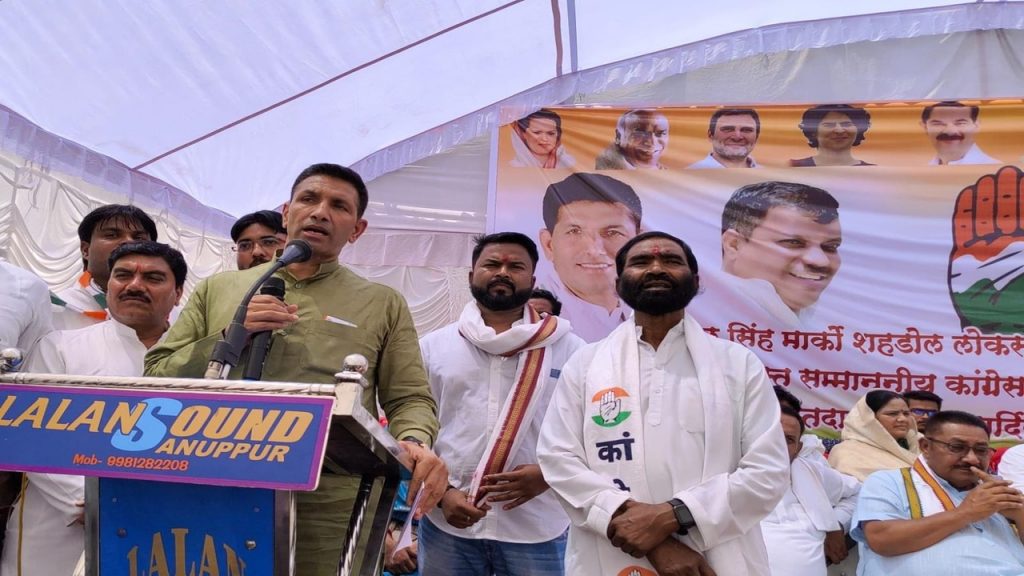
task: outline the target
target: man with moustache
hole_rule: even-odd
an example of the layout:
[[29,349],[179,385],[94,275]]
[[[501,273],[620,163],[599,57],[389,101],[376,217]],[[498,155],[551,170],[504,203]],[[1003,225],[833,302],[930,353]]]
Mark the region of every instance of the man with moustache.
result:
[[669,139],[669,124],[667,118],[656,110],[639,109],[625,112],[617,122],[614,141],[596,157],[595,170],[606,170],[665,169],[659,159],[667,147]]
[[942,411],[930,418],[920,441],[921,454],[910,468],[878,471],[869,476],[862,486],[853,520],[852,537],[859,542],[861,559],[858,574],[862,576],[951,576],[960,574],[1011,576],[1024,575],[1024,529],[1024,495],[1008,481],[986,474],[992,451],[987,424],[975,415],[958,411]]
[[[180,299],[188,268],[180,252],[164,244],[145,241],[122,244],[114,249],[106,266],[110,275],[106,292],[110,319],[81,329],[52,332],[42,339],[28,359],[25,372],[102,376],[142,376],[145,352],[163,338],[168,326],[168,314]],[[72,574],[84,548],[83,504],[84,500],[84,479],[80,476],[34,473],[27,473],[22,493],[7,524],[6,544],[0,566],[0,575]]]
[[236,254],[236,262],[238,270],[244,270],[270,261],[275,255],[278,249],[283,248],[287,240],[287,233],[283,226],[282,215],[278,212],[270,210],[262,210],[243,216],[236,221],[230,231],[230,236],[235,244],[233,248]]
[[936,151],[936,155],[929,164],[938,165],[999,164],[999,160],[985,154],[976,144],[975,139],[980,127],[978,120],[980,110],[978,106],[968,106],[956,101],[943,101],[923,108],[921,119],[921,124]]
[[571,574],[635,574],[768,575],[768,560],[758,523],[773,510],[788,485],[788,459],[780,422],[780,410],[761,362],[744,346],[707,335],[685,309],[699,289],[698,263],[687,244],[664,232],[649,232],[629,240],[617,254],[618,291],[635,315],[603,340],[582,348],[566,365],[542,427],[537,452],[543,475],[571,518],[565,571]]
[[588,342],[600,340],[629,316],[629,310],[622,303],[615,289],[614,258],[620,247],[640,231],[642,207],[639,197],[632,187],[621,181],[602,174],[575,173],[547,187],[542,202],[544,226],[539,232],[539,241],[549,265],[538,273],[538,285],[553,291],[563,302],[563,317],[572,322],[575,333]]
[[760,121],[758,113],[752,108],[726,108],[715,111],[711,117],[707,134],[712,150],[705,158],[687,167],[691,169],[751,168],[760,167],[751,155],[760,133]]
[[724,279],[731,290],[744,297],[786,327],[794,328],[804,326],[813,315],[818,298],[831,282],[841,265],[839,250],[842,240],[837,200],[825,190],[803,184],[775,181],[766,181],[741,187],[734,192],[723,208],[722,221],[722,270],[730,275]]
[[449,485],[440,504],[421,523],[419,557],[421,573],[455,575],[562,575],[567,521],[536,464],[536,442],[543,416],[563,365],[584,342],[570,332],[570,324],[554,315],[543,317],[527,303],[532,294],[538,251],[532,240],[518,232],[503,232],[476,238],[469,280],[474,301],[467,304],[458,321],[425,336],[420,343],[431,388],[438,403],[440,428],[435,450],[449,467]]
[[[271,295],[257,295],[249,303],[244,326],[249,332],[274,331],[274,340],[264,362],[263,380],[287,382],[331,383],[345,356],[357,352],[368,359],[366,378],[370,385],[362,394],[364,408],[376,415],[378,398],[389,421],[389,429],[414,461],[408,501],[413,502],[421,488],[427,491],[414,515],[418,517],[435,506],[446,487],[447,472],[442,461],[427,447],[437,431],[436,408],[423,370],[416,332],[405,300],[394,289],[364,280],[337,262],[342,248],[362,236],[368,224],[363,217],[369,202],[367,189],[361,177],[350,168],[324,163],[309,166],[296,177],[283,215],[290,240],[301,239],[309,243],[313,254],[310,260],[292,264],[275,273],[287,285],[284,303]],[[154,376],[202,377],[212,351],[230,322],[243,295],[271,263],[244,270],[224,272],[199,283],[165,341],[146,356],[146,375]],[[296,575],[336,575],[360,478],[339,472],[343,468],[328,460],[316,491],[297,494]],[[235,366],[229,377],[239,379],[244,366]]]

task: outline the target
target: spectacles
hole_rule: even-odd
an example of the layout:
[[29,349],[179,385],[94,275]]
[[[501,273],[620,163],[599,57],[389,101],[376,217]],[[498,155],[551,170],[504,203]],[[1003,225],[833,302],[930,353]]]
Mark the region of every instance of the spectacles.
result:
[[949,443],[929,437],[925,437],[930,441],[942,445],[947,452],[960,458],[966,457],[969,451],[973,451],[979,459],[984,459],[991,455],[994,451],[989,445],[978,445],[972,446],[959,442]]
[[[267,236],[259,239],[258,242],[261,247],[267,250],[274,250],[283,242],[275,236]],[[255,245],[255,243],[251,240],[241,240],[231,249],[234,251],[240,253],[247,253],[252,251]]]
[[914,408],[910,410],[915,416],[920,416],[931,417],[935,415],[939,410],[929,409]]

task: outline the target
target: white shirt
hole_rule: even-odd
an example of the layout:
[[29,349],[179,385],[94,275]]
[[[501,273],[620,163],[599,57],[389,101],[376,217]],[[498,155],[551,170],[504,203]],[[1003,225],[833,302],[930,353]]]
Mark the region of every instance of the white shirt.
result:
[[973,144],[961,159],[944,163],[937,157],[933,158],[929,164],[932,165],[963,165],[986,164],[998,164],[1003,163],[999,160],[989,156],[980,150],[977,144]]
[[[473,345],[459,334],[457,322],[422,337],[420,344],[431,390],[437,402],[440,428],[433,450],[447,463],[450,483],[463,491],[468,490],[475,470],[483,458],[490,433],[497,426],[502,405],[513,386],[518,357],[506,358],[489,354]],[[516,543],[536,543],[550,540],[562,534],[568,525],[568,520],[552,491],[548,490],[531,500],[509,511],[501,510],[502,503],[494,503],[483,519],[467,529],[458,529],[447,523],[441,510],[437,507],[428,514],[432,523],[445,532],[462,538],[495,540]],[[580,338],[570,332],[547,348],[546,354],[550,354],[550,373],[544,376],[544,385],[536,401],[541,402],[535,418],[521,433],[526,434],[516,452],[511,456],[507,470],[523,464],[536,464],[536,443],[543,417],[563,365],[576,350],[585,344]]]
[[0,283],[4,288],[0,293],[0,348],[17,347],[27,356],[38,340],[53,329],[48,288],[43,281],[30,272],[9,263],[0,261]]
[[[824,554],[825,531],[816,528],[808,512],[797,495],[792,481],[779,504],[760,524],[768,552],[770,569],[773,576],[826,576],[826,560]],[[860,483],[854,478],[834,470],[826,464],[804,459],[814,472],[819,483],[814,485],[820,492],[810,497],[802,495],[804,501],[818,501],[830,507],[829,511],[845,533],[849,531],[851,518],[855,509]]]
[[[727,167],[717,160],[711,152],[704,158],[688,166],[687,169],[722,169]],[[746,156],[746,168],[760,168],[760,167],[752,156]]]
[[[645,445],[632,448],[643,451],[646,479],[653,503],[666,502],[673,498],[689,499],[691,492],[716,487],[716,496],[703,502],[705,514],[696,520],[715,525],[728,539],[710,543],[705,551],[689,534],[680,538],[686,545],[705,554],[727,546],[743,555],[740,564],[761,569],[742,576],[767,575],[766,554],[758,525],[764,514],[746,508],[751,501],[770,510],[777,501],[778,492],[763,484],[755,486],[734,479],[741,478],[740,470],[766,472],[758,481],[779,477],[774,471],[785,468],[785,453],[778,413],[778,403],[761,364],[748,349],[732,342],[711,338],[714,359],[723,372],[736,428],[738,464],[730,473],[702,480],[705,450],[716,450],[715,438],[706,438],[704,415],[694,363],[684,339],[682,322],[670,330],[657,350],[641,341],[639,348],[640,388]],[[589,418],[591,398],[583,398],[589,368],[599,347],[594,343],[583,348],[566,364],[544,421],[538,444],[538,457],[550,486],[556,491],[571,520],[565,563],[566,574],[604,574],[599,549],[610,545],[605,532],[613,509],[601,509],[612,484],[611,480],[589,468],[583,438],[585,420]],[[609,385],[614,385],[616,375],[608,374]],[[743,502],[739,508],[729,504]]]
[[[20,576],[17,567],[19,530],[21,541],[22,576],[70,576],[84,549],[84,527],[78,523],[71,524],[84,510],[74,504],[85,499],[84,478],[79,476],[36,473],[27,473],[28,483],[22,499],[16,502],[7,526],[3,556],[0,562],[0,576]],[[111,319],[82,329],[51,332],[41,340],[27,362],[26,372],[78,375],[141,376],[146,348],[132,328]],[[23,517],[19,525],[19,510]]]
[[1010,448],[1003,453],[998,465],[998,472],[1001,477],[1014,483],[1015,487],[1019,488],[1024,487],[1024,444],[1019,444]]
[[632,316],[632,310],[620,300],[613,310],[609,311],[603,306],[591,303],[577,296],[566,287],[553,269],[545,267],[537,273],[537,287],[549,290],[557,297],[562,304],[562,308],[559,317],[569,320],[573,329],[573,333],[581,338],[586,342],[595,342],[602,339],[624,321]]

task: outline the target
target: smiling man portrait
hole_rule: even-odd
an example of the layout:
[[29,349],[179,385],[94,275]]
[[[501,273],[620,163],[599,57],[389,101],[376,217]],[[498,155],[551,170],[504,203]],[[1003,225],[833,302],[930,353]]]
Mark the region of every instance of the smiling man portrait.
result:
[[737,280],[731,286],[788,327],[800,326],[809,319],[819,297],[838,272],[841,264],[839,249],[842,239],[837,200],[823,189],[797,183],[769,181],[741,187],[733,193],[723,209],[722,222],[722,269]]

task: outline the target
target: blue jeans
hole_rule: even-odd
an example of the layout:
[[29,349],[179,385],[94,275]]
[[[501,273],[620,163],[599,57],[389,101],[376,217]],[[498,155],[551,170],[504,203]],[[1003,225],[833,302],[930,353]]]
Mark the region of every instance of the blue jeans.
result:
[[550,541],[530,544],[512,543],[483,539],[468,539],[450,535],[435,527],[425,516],[420,523],[418,559],[420,573],[424,576],[513,576],[564,576],[564,558],[567,535],[565,533]]

